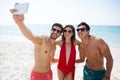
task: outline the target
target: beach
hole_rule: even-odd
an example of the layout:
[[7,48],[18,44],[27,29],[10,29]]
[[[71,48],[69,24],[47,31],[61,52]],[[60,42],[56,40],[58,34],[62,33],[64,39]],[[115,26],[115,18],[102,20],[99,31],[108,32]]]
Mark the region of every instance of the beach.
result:
[[[30,74],[32,70],[32,68],[34,64],[34,53],[33,55],[34,49],[34,44],[32,43],[27,39],[23,36],[19,29],[16,25],[8,25],[4,26],[0,25],[0,80],[29,80],[30,78]],[[112,71],[111,76],[111,80],[120,80],[120,67],[119,69],[120,63],[120,41],[120,26],[103,26],[91,25],[91,34],[96,35],[94,36],[100,37],[106,41],[109,46],[111,51],[112,57],[113,55],[114,62]],[[47,35],[49,36],[50,31],[51,27],[52,26],[47,24],[41,25],[42,24],[38,24],[36,25],[27,25],[28,27],[34,34],[39,35]],[[82,80],[83,72],[84,63],[78,63],[80,64],[75,64],[75,80]],[[51,65],[51,68],[53,72],[53,80],[58,80],[57,75],[57,63],[55,63]],[[60,48],[58,47],[57,47],[55,55],[55,58],[58,58],[59,56],[59,52]],[[80,40],[77,35],[76,36],[78,40]],[[77,56],[76,56],[78,59],[78,51],[77,52]],[[76,25],[74,25],[75,27],[76,29]],[[77,50],[77,48],[75,49]]]
[[[0,80],[28,80],[30,79],[30,75],[32,68],[34,64],[34,53],[33,55],[34,46],[30,41],[25,38],[17,37],[0,37]],[[113,68],[111,76],[111,80],[120,80],[120,67],[119,69],[120,61],[120,55],[119,53],[120,47],[110,47],[111,52],[113,56],[114,61]],[[76,64],[75,79],[76,80],[82,80],[82,72],[84,65],[84,63],[79,63],[81,64]],[[57,75],[57,63],[55,63],[51,65],[51,68],[53,72],[53,80],[58,80]],[[58,50],[57,48],[55,57],[58,57],[59,49]],[[78,58],[78,54],[77,52],[77,56]]]

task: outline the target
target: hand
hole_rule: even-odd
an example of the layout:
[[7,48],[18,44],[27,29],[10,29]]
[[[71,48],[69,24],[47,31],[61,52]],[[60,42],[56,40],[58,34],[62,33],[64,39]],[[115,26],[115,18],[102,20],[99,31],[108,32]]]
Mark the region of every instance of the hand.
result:
[[22,14],[18,15],[14,15],[14,13],[18,10],[14,9],[10,9],[10,11],[13,15],[13,18],[16,23],[22,23],[24,20],[24,15]]
[[56,63],[60,60],[58,59],[53,59],[55,58],[51,59],[52,64],[53,63]]

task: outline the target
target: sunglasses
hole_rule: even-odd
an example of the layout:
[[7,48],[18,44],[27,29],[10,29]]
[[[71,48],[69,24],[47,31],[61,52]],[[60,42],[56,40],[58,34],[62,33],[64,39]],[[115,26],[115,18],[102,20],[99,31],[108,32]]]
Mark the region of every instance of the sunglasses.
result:
[[64,30],[65,34],[67,32],[68,33],[72,33],[72,30]]
[[78,33],[80,30],[82,32],[86,30],[86,28],[80,28],[76,29]]
[[63,32],[60,30],[58,30],[54,28],[52,28],[52,31],[56,32],[60,34]]

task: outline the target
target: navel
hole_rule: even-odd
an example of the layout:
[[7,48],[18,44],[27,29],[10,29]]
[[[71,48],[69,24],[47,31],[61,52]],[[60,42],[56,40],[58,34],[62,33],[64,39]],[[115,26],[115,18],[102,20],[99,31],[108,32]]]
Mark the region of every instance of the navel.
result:
[[39,43],[39,45],[42,45],[42,43]]
[[45,53],[48,53],[48,51],[45,51]]

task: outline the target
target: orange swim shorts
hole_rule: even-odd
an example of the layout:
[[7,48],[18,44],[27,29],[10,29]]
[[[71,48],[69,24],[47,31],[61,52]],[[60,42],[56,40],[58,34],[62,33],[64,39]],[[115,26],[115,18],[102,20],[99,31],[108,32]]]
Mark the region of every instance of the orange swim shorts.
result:
[[52,80],[52,71],[50,70],[46,73],[39,73],[32,71],[31,74],[31,79],[29,80]]

